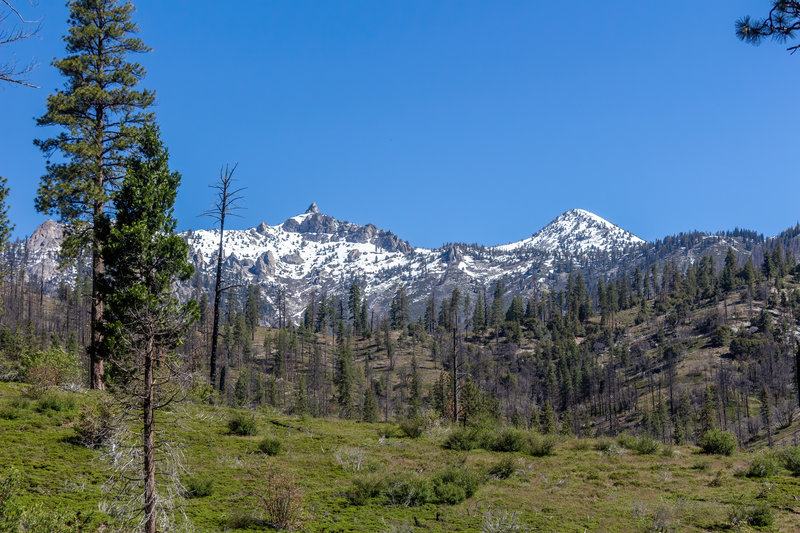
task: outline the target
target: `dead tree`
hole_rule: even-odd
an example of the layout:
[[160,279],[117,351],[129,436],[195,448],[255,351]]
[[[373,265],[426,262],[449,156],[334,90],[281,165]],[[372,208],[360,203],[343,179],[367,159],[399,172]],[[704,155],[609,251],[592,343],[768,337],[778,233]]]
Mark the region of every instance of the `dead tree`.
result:
[[210,359],[210,382],[212,387],[217,388],[217,356],[219,329],[219,310],[222,294],[232,286],[222,287],[222,266],[224,258],[224,231],[226,218],[230,216],[236,216],[234,212],[242,208],[237,203],[242,200],[241,192],[246,188],[233,189],[233,174],[238,164],[230,168],[226,165],[225,170],[221,169],[218,181],[209,187],[216,191],[217,198],[212,208],[203,213],[203,216],[209,216],[219,224],[219,241],[217,259],[213,311],[213,318]]
[[[27,20],[10,0],[0,0],[0,47],[30,38],[37,34],[39,30],[38,22]],[[39,87],[26,81],[26,77],[36,66],[34,61],[23,67],[19,67],[14,61],[0,64],[0,81],[35,88]],[[8,20],[14,21],[14,25],[9,25]]]

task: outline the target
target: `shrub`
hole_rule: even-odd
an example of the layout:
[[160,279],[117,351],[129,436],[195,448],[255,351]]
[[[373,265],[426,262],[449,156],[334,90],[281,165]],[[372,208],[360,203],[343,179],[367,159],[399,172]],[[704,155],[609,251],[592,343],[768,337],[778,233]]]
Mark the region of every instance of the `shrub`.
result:
[[108,403],[101,403],[96,406],[87,405],[83,407],[79,418],[74,427],[76,435],[75,441],[79,444],[88,448],[93,449],[105,445],[110,438],[114,430],[115,422],[112,412],[111,407]]
[[488,475],[497,479],[505,479],[511,476],[516,470],[516,460],[512,457],[505,456],[507,457],[502,458],[500,462],[491,466],[488,470]]
[[49,410],[60,412],[72,410],[77,406],[73,396],[57,392],[58,391],[46,391],[40,398],[37,403],[36,409],[41,412]]
[[716,454],[729,456],[733,454],[737,447],[736,439],[730,432],[719,430],[708,430],[703,434],[700,442],[700,446],[703,453],[710,454]]
[[618,445],[629,450],[635,449],[637,442],[637,437],[627,433],[623,433],[618,435],[616,439]]
[[395,505],[414,506],[424,505],[433,501],[434,497],[433,488],[430,481],[415,474],[393,475],[387,482],[385,493],[390,502]]
[[660,443],[652,437],[646,435],[642,435],[634,440],[632,450],[641,455],[647,455],[655,453],[660,448]]
[[756,457],[752,460],[745,474],[748,477],[757,478],[772,477],[776,472],[778,467],[778,463],[775,457],[771,454],[767,454]]
[[303,507],[304,498],[301,490],[292,475],[286,472],[277,472],[269,467],[263,492],[256,494],[261,502],[266,522],[276,529],[292,530],[301,528],[308,518],[307,514]]
[[185,494],[187,498],[198,498],[211,496],[213,493],[213,480],[209,478],[195,477],[188,477],[185,483],[186,490]]
[[28,351],[23,352],[20,361],[25,374],[25,380],[40,389],[69,382],[75,382],[80,379],[81,371],[79,358],[74,354],[59,348],[52,348],[48,350]]
[[399,422],[399,429],[407,436],[414,439],[419,438],[423,433],[426,427],[425,421],[421,416],[410,417]]
[[365,455],[363,449],[345,446],[338,447],[334,454],[334,458],[344,471],[349,472],[359,472],[364,464],[364,459]]
[[790,446],[781,451],[780,456],[781,459],[785,468],[795,475],[800,475],[800,446]]
[[505,428],[488,441],[488,449],[498,452],[517,452],[524,449],[527,441],[527,435],[524,431],[512,428]]
[[474,449],[483,447],[488,441],[490,436],[486,429],[471,426],[469,427],[463,427],[455,430],[450,433],[445,440],[444,447],[448,449],[460,451],[468,451]]
[[742,505],[737,506],[730,514],[730,521],[733,526],[737,526],[748,525],[758,527],[766,527],[772,525],[774,519],[772,509],[764,502],[760,502],[754,505],[750,505],[746,506]]
[[482,476],[478,473],[461,466],[450,466],[436,473],[433,479],[434,492],[437,503],[456,504],[473,495],[482,482]]
[[0,409],[0,419],[10,420],[14,420],[20,417],[20,414],[18,410],[12,407],[4,407]]
[[387,488],[387,482],[385,476],[377,474],[368,474],[366,475],[358,476],[353,479],[353,484],[345,492],[345,497],[354,505],[365,505],[369,500],[378,496]]
[[553,455],[556,442],[556,438],[551,435],[541,435],[534,433],[530,435],[527,452],[534,457],[541,457]]
[[228,420],[228,430],[230,434],[241,436],[253,436],[257,434],[257,427],[254,415],[237,412]]
[[523,526],[520,521],[518,511],[511,512],[503,510],[494,512],[487,510],[484,515],[483,521],[481,527],[481,533],[515,533],[523,531]]
[[276,438],[272,437],[266,437],[260,441],[258,445],[258,449],[263,453],[269,456],[275,456],[280,454],[282,450],[282,444],[280,440]]

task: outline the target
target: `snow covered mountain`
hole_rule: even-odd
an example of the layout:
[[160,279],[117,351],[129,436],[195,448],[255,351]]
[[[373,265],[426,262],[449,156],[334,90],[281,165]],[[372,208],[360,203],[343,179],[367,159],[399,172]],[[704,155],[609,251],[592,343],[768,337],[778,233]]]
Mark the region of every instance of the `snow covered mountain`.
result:
[[592,251],[610,252],[645,243],[645,241],[598,216],[582,209],[573,209],[561,215],[531,237],[514,243],[496,247],[498,250],[509,251],[524,248],[533,248],[545,251],[559,251],[574,254],[580,254]]
[[[314,203],[305,212],[274,226],[263,223],[247,230],[227,230],[224,236],[224,268],[226,283],[240,285],[259,284],[265,297],[265,316],[274,317],[279,294],[285,295],[288,315],[298,317],[314,294],[344,294],[354,281],[361,285],[372,309],[379,315],[385,312],[399,284],[405,284],[414,310],[419,311],[430,296],[440,299],[458,287],[464,295],[489,290],[499,278],[510,294],[532,295],[540,290],[562,287],[570,271],[579,270],[593,276],[613,276],[624,258],[630,261],[642,254],[648,243],[594,214],[577,209],[566,212],[527,239],[500,246],[486,247],[456,243],[433,249],[414,247],[392,233],[369,224],[363,226],[336,219],[320,212]],[[44,277],[46,286],[53,288],[75,274],[55,272],[55,261],[62,228],[47,220],[27,242],[29,280]],[[196,268],[196,279],[178,289],[184,297],[196,297],[198,290],[206,290],[213,285],[219,238],[218,230],[192,230],[182,234],[190,247],[190,257]],[[16,256],[22,260],[23,247],[17,246]]]

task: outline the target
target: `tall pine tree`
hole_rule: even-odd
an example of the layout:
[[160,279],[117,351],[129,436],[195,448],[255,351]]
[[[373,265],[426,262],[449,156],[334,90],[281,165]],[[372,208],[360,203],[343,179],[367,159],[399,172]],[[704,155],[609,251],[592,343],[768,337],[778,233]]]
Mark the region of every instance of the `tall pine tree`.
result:
[[[67,56],[52,63],[66,79],[65,87],[47,98],[47,112],[36,121],[39,126],[57,126],[63,130],[55,137],[34,142],[48,157],[47,172],[41,179],[35,206],[41,212],[58,215],[68,226],[68,232],[62,243],[62,255],[74,258],[87,249],[92,258],[91,347],[90,387],[103,390],[104,354],[101,350],[102,336],[99,325],[103,312],[103,299],[99,284],[105,268],[102,250],[108,239],[109,218],[107,209],[123,180],[125,158],[134,146],[138,130],[153,117],[145,111],[154,102],[154,92],[135,89],[146,72],[140,64],[126,60],[129,55],[149,51],[139,38],[132,37],[139,30],[131,18],[134,8],[131,3],[121,3],[114,0],[73,0],[69,3],[71,27],[65,37]],[[55,153],[60,157],[50,160]]]

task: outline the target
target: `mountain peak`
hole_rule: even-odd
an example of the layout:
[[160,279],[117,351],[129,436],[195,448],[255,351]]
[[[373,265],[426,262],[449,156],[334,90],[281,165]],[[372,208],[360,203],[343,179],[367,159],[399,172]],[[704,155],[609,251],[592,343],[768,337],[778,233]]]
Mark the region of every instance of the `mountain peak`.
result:
[[642,244],[643,240],[599,216],[583,209],[573,209],[563,213],[528,239],[497,247],[501,250],[508,251],[520,248],[533,248],[545,251],[560,251],[578,254],[595,250],[605,252],[616,250],[623,250],[626,246]]
[[312,202],[310,206],[307,209],[304,214],[317,214],[319,213],[319,209],[316,203]]

